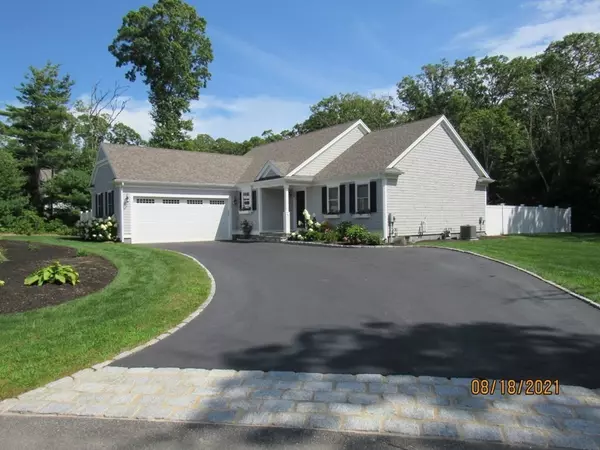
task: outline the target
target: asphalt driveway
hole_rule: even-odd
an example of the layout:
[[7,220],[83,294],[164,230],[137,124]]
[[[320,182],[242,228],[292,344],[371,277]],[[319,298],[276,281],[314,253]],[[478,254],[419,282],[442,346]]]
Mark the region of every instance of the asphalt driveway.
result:
[[558,378],[561,383],[600,388],[600,311],[524,273],[481,258],[440,249],[418,248],[379,249],[341,249],[261,243],[219,243],[168,244],[161,247],[193,255],[207,266],[216,279],[216,296],[201,315],[171,337],[114,364],[129,367],[161,367],[277,370],[304,372],[405,374],[453,377],[536,378]]

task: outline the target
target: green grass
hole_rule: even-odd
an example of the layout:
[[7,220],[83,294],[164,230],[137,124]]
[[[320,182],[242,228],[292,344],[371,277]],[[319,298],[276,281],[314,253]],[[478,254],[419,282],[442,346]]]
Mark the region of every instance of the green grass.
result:
[[4,255],[4,250],[0,245],[0,263],[1,263],[7,260],[5,254]]
[[477,241],[429,241],[421,244],[457,248],[474,252],[508,262],[528,270],[590,299],[600,304],[600,234],[556,234],[554,235],[523,235],[481,239]]
[[88,243],[53,237],[38,236],[21,239],[38,243],[65,245],[106,257],[116,265],[119,271],[115,279],[105,289],[85,297],[57,306],[16,314],[0,315],[0,399],[13,396],[112,357],[124,350],[132,348],[153,338],[180,322],[206,300],[211,287],[207,273],[192,260],[176,253],[137,246],[107,243]]

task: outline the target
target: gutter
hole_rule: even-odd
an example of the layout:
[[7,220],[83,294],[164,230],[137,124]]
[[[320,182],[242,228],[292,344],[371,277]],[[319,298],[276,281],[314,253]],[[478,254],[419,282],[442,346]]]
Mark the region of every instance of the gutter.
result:
[[192,187],[200,187],[219,188],[232,189],[236,187],[236,184],[202,183],[169,182],[151,181],[130,180],[124,179],[115,179],[114,182],[116,184],[122,184],[138,186],[161,186]]

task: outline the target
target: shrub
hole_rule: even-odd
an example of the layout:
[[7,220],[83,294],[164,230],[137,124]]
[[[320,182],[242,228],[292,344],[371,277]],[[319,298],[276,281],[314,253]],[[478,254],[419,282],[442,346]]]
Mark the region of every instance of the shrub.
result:
[[113,217],[109,217],[105,219],[101,218],[92,218],[88,220],[82,221],[81,220],[77,222],[75,227],[79,236],[84,240],[88,240],[100,242],[109,241],[118,241],[118,225],[116,219]]
[[83,249],[78,249],[76,255],[76,257],[84,257],[89,256],[89,252]]
[[39,250],[39,245],[36,244],[31,242],[28,242],[28,250],[31,251],[35,251]]
[[43,268],[35,272],[25,279],[24,284],[28,286],[35,284],[39,286],[46,284],[66,284],[68,283],[74,285],[79,282],[79,274],[74,270],[72,266],[66,265],[62,265],[59,261],[55,261],[52,265]]
[[330,230],[324,232],[323,235],[323,241],[329,243],[334,243],[338,241],[338,233],[334,230],[330,229]]
[[353,226],[352,222],[348,221],[342,221],[337,225],[336,229],[335,229],[338,235],[338,240],[343,240],[347,235],[348,229]]
[[293,232],[288,236],[288,240],[293,241],[304,241],[305,239],[304,235],[307,233],[304,231],[300,231],[298,232]]
[[313,229],[309,229],[304,236],[306,241],[318,241],[322,240],[323,235],[324,234],[319,231],[317,231]]
[[47,221],[32,210],[25,210],[19,217],[11,217],[4,221],[5,225],[0,227],[0,232],[5,232],[23,235],[41,234],[46,233],[52,234],[69,235],[73,233],[73,230],[67,226],[61,221],[57,219]]
[[353,225],[348,228],[344,237],[348,239],[343,239],[348,243],[356,245],[366,243],[369,238],[370,233],[364,226],[360,225]]
[[334,230],[335,227],[328,221],[327,220],[321,223],[321,231],[324,232]]
[[5,282],[1,280],[0,281],[0,287],[4,286],[5,284]]
[[384,242],[382,238],[379,234],[370,232],[368,235],[365,244],[368,245],[380,245]]

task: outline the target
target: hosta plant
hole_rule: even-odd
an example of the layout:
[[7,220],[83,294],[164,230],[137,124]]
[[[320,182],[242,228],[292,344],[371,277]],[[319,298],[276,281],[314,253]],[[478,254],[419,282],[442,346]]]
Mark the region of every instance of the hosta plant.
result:
[[39,286],[46,284],[69,284],[76,285],[79,281],[79,275],[71,265],[62,265],[59,261],[55,261],[54,263],[35,272],[25,279],[24,284],[30,286],[36,284]]

